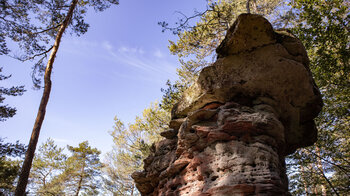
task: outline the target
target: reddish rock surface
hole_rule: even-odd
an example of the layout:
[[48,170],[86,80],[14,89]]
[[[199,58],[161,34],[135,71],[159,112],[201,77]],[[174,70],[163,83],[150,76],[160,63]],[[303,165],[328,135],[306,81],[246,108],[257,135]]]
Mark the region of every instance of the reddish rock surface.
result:
[[317,132],[313,120],[322,107],[322,101],[318,89],[314,83],[308,68],[308,61],[306,53],[300,41],[288,33],[274,32],[266,19],[257,15],[244,14],[239,17],[218,49],[219,57],[218,61],[211,66],[202,70],[198,82],[185,93],[184,97],[174,109],[172,120],[169,125],[171,129],[160,134],[166,138],[155,145],[149,157],[144,160],[144,172],[135,172],[132,176],[141,194],[152,196],[160,195],[169,196],[220,196],[243,195],[289,195],[284,156],[294,152],[297,148],[311,145],[316,139]]

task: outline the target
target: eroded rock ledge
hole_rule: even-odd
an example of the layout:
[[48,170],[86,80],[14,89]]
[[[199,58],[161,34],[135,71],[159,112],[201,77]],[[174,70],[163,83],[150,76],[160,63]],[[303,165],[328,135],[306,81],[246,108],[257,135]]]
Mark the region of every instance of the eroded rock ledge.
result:
[[311,145],[316,141],[317,131],[313,120],[322,108],[322,100],[318,89],[313,80],[308,67],[309,62],[305,49],[299,40],[286,31],[274,31],[270,23],[260,15],[242,14],[238,18],[217,50],[218,58],[214,64],[203,69],[196,84],[186,91],[181,101],[174,107],[169,130],[161,134],[165,139],[154,145],[150,156],[144,160],[144,171],[136,172],[132,175],[142,195],[186,195],[190,196],[255,195],[288,195],[288,181],[285,169],[285,156],[294,152],[297,148]]

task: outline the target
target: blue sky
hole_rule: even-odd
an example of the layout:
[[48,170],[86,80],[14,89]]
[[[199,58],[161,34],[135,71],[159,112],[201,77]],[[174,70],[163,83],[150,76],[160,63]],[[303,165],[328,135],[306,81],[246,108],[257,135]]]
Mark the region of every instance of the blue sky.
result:
[[[186,14],[191,15],[195,9],[203,10],[207,2],[203,0],[120,0],[120,4],[101,13],[89,12],[85,20],[91,25],[89,31],[84,35],[77,37],[66,34],[64,37],[57,55],[52,78],[53,86],[39,141],[39,145],[50,137],[60,146],[71,145],[75,146],[82,141],[88,140],[91,145],[105,152],[110,151],[112,144],[112,138],[107,132],[112,130],[114,116],[117,116],[126,123],[133,122],[134,118],[153,102],[161,99],[162,94],[160,90],[165,84],[167,79],[176,80],[176,70],[179,66],[177,57],[170,54],[168,50],[168,40],[177,40],[170,32],[161,33],[161,28],[157,23],[164,20],[173,25],[179,15],[174,11],[181,11]],[[32,84],[30,75],[32,62],[22,63],[5,56],[0,56],[0,60],[4,74],[12,74],[11,78],[2,82],[0,86],[25,85],[27,92],[22,96],[6,99],[5,103],[18,109],[17,115],[4,122],[0,122],[0,136],[5,137],[7,142],[13,142],[17,140],[24,144],[28,143],[36,115],[42,92],[37,90],[32,90]]]

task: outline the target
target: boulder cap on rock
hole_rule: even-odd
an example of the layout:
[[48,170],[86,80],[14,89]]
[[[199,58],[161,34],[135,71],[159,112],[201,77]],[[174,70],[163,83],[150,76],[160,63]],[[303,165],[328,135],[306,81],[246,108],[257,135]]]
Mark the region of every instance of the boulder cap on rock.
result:
[[213,102],[224,103],[229,101],[248,102],[245,104],[259,104],[263,103],[271,105],[278,111],[278,115],[285,127],[285,138],[288,148],[286,154],[294,152],[296,148],[312,145],[317,140],[317,131],[313,119],[317,116],[321,109],[323,104],[320,92],[313,79],[309,67],[309,60],[305,49],[302,43],[297,38],[287,31],[281,30],[274,31],[272,26],[264,17],[254,14],[241,14],[229,30],[225,38],[217,49],[218,58],[216,62],[209,66],[202,69],[195,84],[185,91],[183,96],[173,109],[172,114],[172,119],[186,117],[188,113],[200,109]]

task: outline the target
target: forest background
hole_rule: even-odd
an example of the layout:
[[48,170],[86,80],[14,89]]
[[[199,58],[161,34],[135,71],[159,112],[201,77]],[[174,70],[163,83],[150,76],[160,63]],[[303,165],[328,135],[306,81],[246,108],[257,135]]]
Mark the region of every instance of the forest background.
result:
[[[215,60],[215,49],[238,14],[247,12],[263,14],[278,28],[287,28],[301,39],[308,51],[311,62],[310,67],[323,95],[325,107],[318,119],[319,139],[316,145],[295,153],[287,159],[291,193],[295,195],[322,194],[349,195],[350,160],[349,109],[350,82],[349,75],[349,1],[306,0],[284,1],[235,1],[222,1],[195,1],[192,8],[185,2],[170,7],[174,20],[169,20],[165,17],[151,18],[152,23],[162,21],[155,31],[166,31],[148,45],[155,47],[155,43],[160,42],[163,48],[126,47],[122,45],[116,47],[107,40],[96,40],[94,44],[88,42],[78,41],[86,36],[88,41],[89,32],[81,37],[70,37],[67,33],[63,39],[68,45],[57,58],[62,60],[56,66],[53,82],[62,91],[61,96],[53,93],[47,116],[47,124],[44,123],[43,133],[32,170],[29,192],[43,195],[55,193],[54,195],[76,193],[91,194],[138,195],[130,176],[131,172],[142,169],[142,159],[147,156],[151,143],[160,139],[159,133],[167,128],[170,108],[178,99],[183,91],[195,80],[199,70]],[[108,31],[100,24],[91,23],[91,28],[104,29],[98,36],[110,33],[116,37],[131,36],[133,44],[146,43],[137,39],[147,40],[153,32],[148,33],[149,25],[139,26],[125,20],[125,15],[114,18],[108,16],[108,11],[112,14],[112,9],[99,14],[102,20],[111,19],[109,27],[124,23],[137,28],[131,32],[138,33],[133,36],[124,28]],[[32,114],[27,108],[32,107],[31,103],[37,101],[38,97],[34,96],[30,103],[19,103],[8,97],[4,102],[17,107],[19,114],[2,123],[10,121],[18,126],[15,130],[29,130],[34,120],[30,122],[30,126],[20,119],[20,108],[26,108],[29,116],[33,116],[37,106],[33,107]],[[12,69],[7,64],[16,65],[13,60],[4,60],[3,68],[15,78],[17,70],[23,70],[22,75],[15,80],[6,79],[5,85],[28,84],[23,82],[30,72],[31,63]],[[17,169],[16,162],[2,156],[2,163],[10,164],[9,168],[14,168],[12,178],[2,183],[2,191],[12,191]],[[12,151],[2,151],[2,155],[20,155],[24,146],[10,144],[2,141],[2,149],[12,149]],[[16,131],[5,131],[4,137],[8,137],[11,143],[18,139],[24,144],[28,136],[23,139],[18,135],[27,135]],[[74,140],[66,150],[55,146],[63,137],[54,137],[58,133],[68,136],[69,140]],[[103,64],[100,59],[107,59],[117,65],[120,59],[133,70],[119,68],[112,69],[112,64]],[[176,60],[165,55],[164,48],[168,45],[172,54],[177,55],[180,66],[176,66]],[[88,64],[80,59],[78,55],[95,56],[95,63]],[[110,122],[106,123],[106,113],[112,117],[116,114],[122,118],[115,118],[113,130]],[[136,108],[144,108],[149,105],[135,120],[131,120]],[[74,124],[68,129],[60,126],[67,124],[66,119],[74,119],[78,115],[81,119],[73,120]],[[103,152],[109,152],[103,157],[96,148],[98,139],[102,145]],[[124,82],[114,80],[105,73],[114,73],[117,78],[126,78]],[[159,79],[158,89],[146,89],[147,84],[154,87],[154,81]],[[111,138],[100,137],[101,133],[110,129]],[[99,109],[111,99],[114,105],[106,105],[104,111]],[[53,112],[50,116],[51,105],[58,108],[59,113]],[[114,150],[109,150],[106,144],[109,139]],[[105,128],[95,127],[95,123],[103,123]],[[133,79],[142,77],[144,80],[133,83]],[[145,13],[141,17],[149,16],[145,10],[138,12],[134,13]],[[171,40],[169,45],[166,39],[162,40],[161,35]],[[122,3],[114,8],[122,10]],[[125,94],[119,89],[130,89]],[[119,24],[116,18],[124,18]],[[89,133],[92,139],[84,139]],[[23,97],[31,92],[28,88]],[[166,79],[172,80],[164,86]],[[113,101],[116,97],[125,99]],[[131,97],[139,97],[135,102]],[[50,136],[55,140],[45,140]],[[72,48],[75,43],[82,44]],[[147,54],[154,59],[145,58]],[[7,59],[2,54],[0,59]],[[145,100],[149,95],[152,100]],[[73,109],[80,103],[80,108]],[[157,11],[160,7],[153,6]],[[93,48],[89,53],[86,49]],[[80,76],[86,76],[85,81]],[[125,115],[119,113],[125,110]],[[83,140],[89,140],[91,145]],[[55,117],[58,113],[63,116]],[[58,102],[54,103],[55,96]],[[100,54],[101,49],[106,50]],[[173,13],[177,10],[182,12]]]

